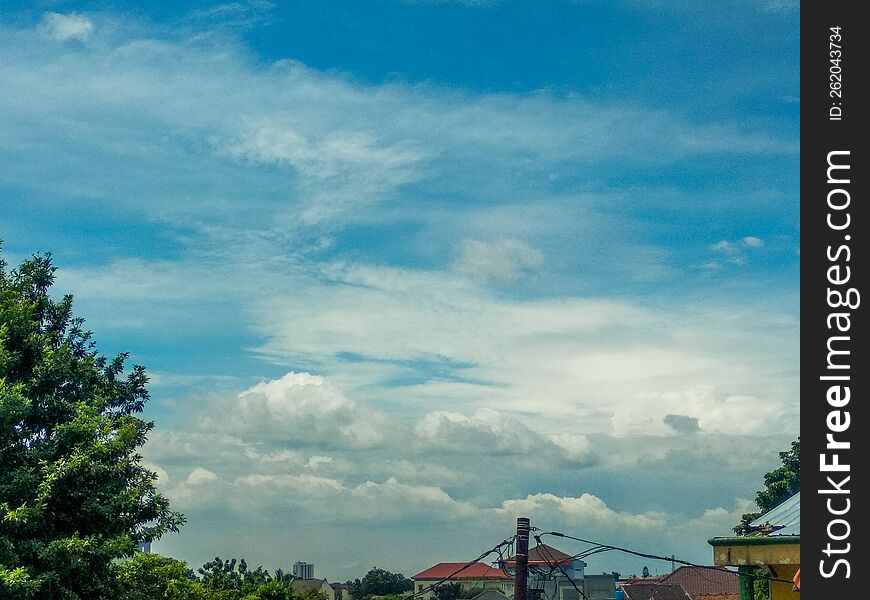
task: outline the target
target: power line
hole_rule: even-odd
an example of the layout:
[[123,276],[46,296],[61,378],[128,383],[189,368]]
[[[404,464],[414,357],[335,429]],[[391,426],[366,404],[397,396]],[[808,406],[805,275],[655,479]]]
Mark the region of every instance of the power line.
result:
[[[640,557],[655,560],[661,560],[688,566],[704,569],[729,573],[734,575],[734,571],[720,567],[708,565],[702,565],[678,559],[672,556],[662,556],[633,550],[626,548],[601,543],[555,531],[550,531],[535,536],[536,540],[541,536],[550,535],[573,540],[599,547],[605,551],[615,550]],[[771,581],[775,581],[789,583],[794,583],[790,580],[777,578],[767,575],[762,575],[758,577]]]
[[429,592],[448,581],[463,571],[480,562],[489,555],[500,552],[501,548],[513,542],[513,538],[508,538],[503,541],[489,550],[484,552],[472,561],[464,564],[453,572],[434,583],[433,583],[406,597],[406,600],[411,600],[421,595]]
[[[574,588],[584,600],[589,600],[584,591],[577,585],[575,581],[549,551],[550,550],[539,550],[538,554],[543,557],[545,561],[551,569],[551,574],[554,574],[553,567],[557,567],[561,572],[569,581]],[[546,547],[541,540],[541,535],[535,534],[534,537],[539,546],[546,548]],[[545,553],[549,554],[549,558],[543,554]]]

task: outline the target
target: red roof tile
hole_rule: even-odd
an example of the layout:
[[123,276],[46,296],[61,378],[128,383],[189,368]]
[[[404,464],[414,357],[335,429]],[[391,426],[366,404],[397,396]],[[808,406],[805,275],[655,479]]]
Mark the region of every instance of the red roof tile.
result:
[[682,566],[660,580],[662,584],[677,584],[682,586],[688,594],[694,598],[704,594],[708,595],[723,594],[739,594],[739,575],[735,572],[725,571],[717,569],[698,567]]
[[625,593],[626,600],[691,600],[685,591],[681,586],[675,584],[671,585],[658,583],[638,583],[636,584],[624,584],[620,586]]
[[[528,564],[553,566],[557,565],[566,566],[572,562],[572,557],[557,549],[545,544],[539,544],[529,550],[528,557]],[[517,557],[513,556],[506,561],[506,565],[511,566],[515,565]]]
[[[512,576],[508,575],[500,569],[486,565],[482,563],[474,563],[457,574],[449,578],[452,580],[475,579],[496,579],[513,580]],[[469,563],[444,562],[435,565],[413,576],[412,580],[440,580],[450,576]]]

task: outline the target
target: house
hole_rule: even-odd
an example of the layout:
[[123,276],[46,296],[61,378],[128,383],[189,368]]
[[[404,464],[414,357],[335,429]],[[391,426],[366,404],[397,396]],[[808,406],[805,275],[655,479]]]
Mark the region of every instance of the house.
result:
[[333,590],[334,594],[334,600],[351,600],[351,595],[348,588],[347,584],[338,582],[334,582],[330,584]]
[[658,581],[654,582],[645,582],[641,579],[636,579],[637,583],[627,583],[620,586],[623,596],[625,600],[691,600],[691,598],[681,586],[677,584],[664,584]]
[[693,600],[707,600],[708,597],[717,600],[739,600],[739,577],[736,572],[717,569],[706,568],[699,566],[681,566],[659,580],[661,584],[673,584],[680,585]]
[[667,575],[641,578],[632,578],[620,585],[626,600],[662,600],[679,598],[683,600],[739,600],[739,577],[737,573],[701,566],[681,566]]
[[800,569],[800,491],[788,499],[750,523],[754,535],[735,537],[718,537],[707,540],[713,548],[714,564],[718,566],[737,566],[739,575],[739,600],[751,600],[753,596],[752,589],[752,577],[753,567],[763,567],[774,579],[770,581],[771,600],[797,600],[801,597],[793,582]]
[[[584,572],[586,563],[546,544],[539,544],[528,551],[528,589],[530,598],[536,597],[548,600],[581,600],[583,593],[590,600],[614,600],[615,580],[613,573],[585,577]],[[426,599],[434,596],[428,587],[443,580],[460,584],[464,596],[477,592],[496,591],[508,598],[513,598],[516,556],[507,559],[502,566],[490,566],[480,563],[440,563],[413,576],[414,594]]]
[[336,600],[335,591],[330,583],[325,579],[293,579],[291,582],[292,589],[297,592],[314,591],[319,592],[324,595],[325,600]]
[[584,574],[582,589],[589,600],[613,600],[615,596],[616,585],[615,582],[615,576],[613,573],[591,574]]
[[[612,573],[592,576],[585,576],[585,562],[551,546],[540,543],[528,551],[529,574],[528,578],[529,590],[534,591],[536,596],[550,600],[581,600],[581,590],[589,600],[612,600],[616,589],[615,578]],[[505,563],[506,570],[512,574],[516,563],[515,557],[511,557]]]
[[510,599],[513,595],[514,589],[514,576],[499,568],[480,563],[441,562],[413,576],[414,588],[414,594],[425,599],[432,598],[433,594],[428,588],[434,584],[443,580],[454,583],[459,583],[463,592],[469,594],[491,590],[499,591]]

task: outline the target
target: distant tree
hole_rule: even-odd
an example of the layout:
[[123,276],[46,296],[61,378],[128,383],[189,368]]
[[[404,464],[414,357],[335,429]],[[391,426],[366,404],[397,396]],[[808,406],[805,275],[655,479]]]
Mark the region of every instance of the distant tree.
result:
[[347,582],[349,591],[354,600],[369,600],[374,596],[400,595],[413,589],[413,582],[401,574],[395,574],[379,568],[375,567],[368,571],[362,579],[357,579]]
[[132,555],[136,544],[155,540],[168,531],[177,531],[184,520],[155,489],[156,474],[143,466],[138,451],[154,424],[139,417],[148,399],[145,369],[137,365],[125,374],[126,353],[108,359],[99,355],[82,319],[74,317],[71,295],[55,301],[48,293],[56,278],[50,254],[34,256],[10,272],[0,257],[0,598],[63,600],[117,598],[114,560]]
[[800,438],[798,437],[791,445],[790,449],[779,453],[781,463],[779,467],[768,472],[764,476],[765,487],[757,492],[755,501],[760,511],[742,514],[741,522],[733,529],[739,535],[750,535],[752,531],[749,525],[752,521],[790,497],[800,490]]
[[259,565],[256,570],[250,570],[244,558],[239,560],[233,558],[226,561],[217,556],[213,561],[207,562],[197,570],[199,579],[207,590],[236,592],[241,596],[256,592],[262,585],[274,581],[270,574]]
[[433,594],[437,600],[457,600],[460,596],[461,589],[461,584],[456,582],[446,583],[439,585],[433,589]]
[[119,595],[120,600],[207,600],[206,590],[195,578],[185,562],[156,554],[136,553],[133,557],[117,565],[117,577],[120,584]]
[[644,566],[642,570],[642,576],[643,578],[647,578],[650,577],[650,572],[647,566]]

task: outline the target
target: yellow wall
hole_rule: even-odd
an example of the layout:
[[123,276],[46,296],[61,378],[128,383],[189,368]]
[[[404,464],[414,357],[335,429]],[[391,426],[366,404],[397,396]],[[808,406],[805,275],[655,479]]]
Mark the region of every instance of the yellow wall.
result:
[[[779,581],[771,581],[771,600],[799,600],[800,596],[799,592],[793,589],[793,584]],[[775,578],[791,581],[800,565],[771,565],[772,573]]]

